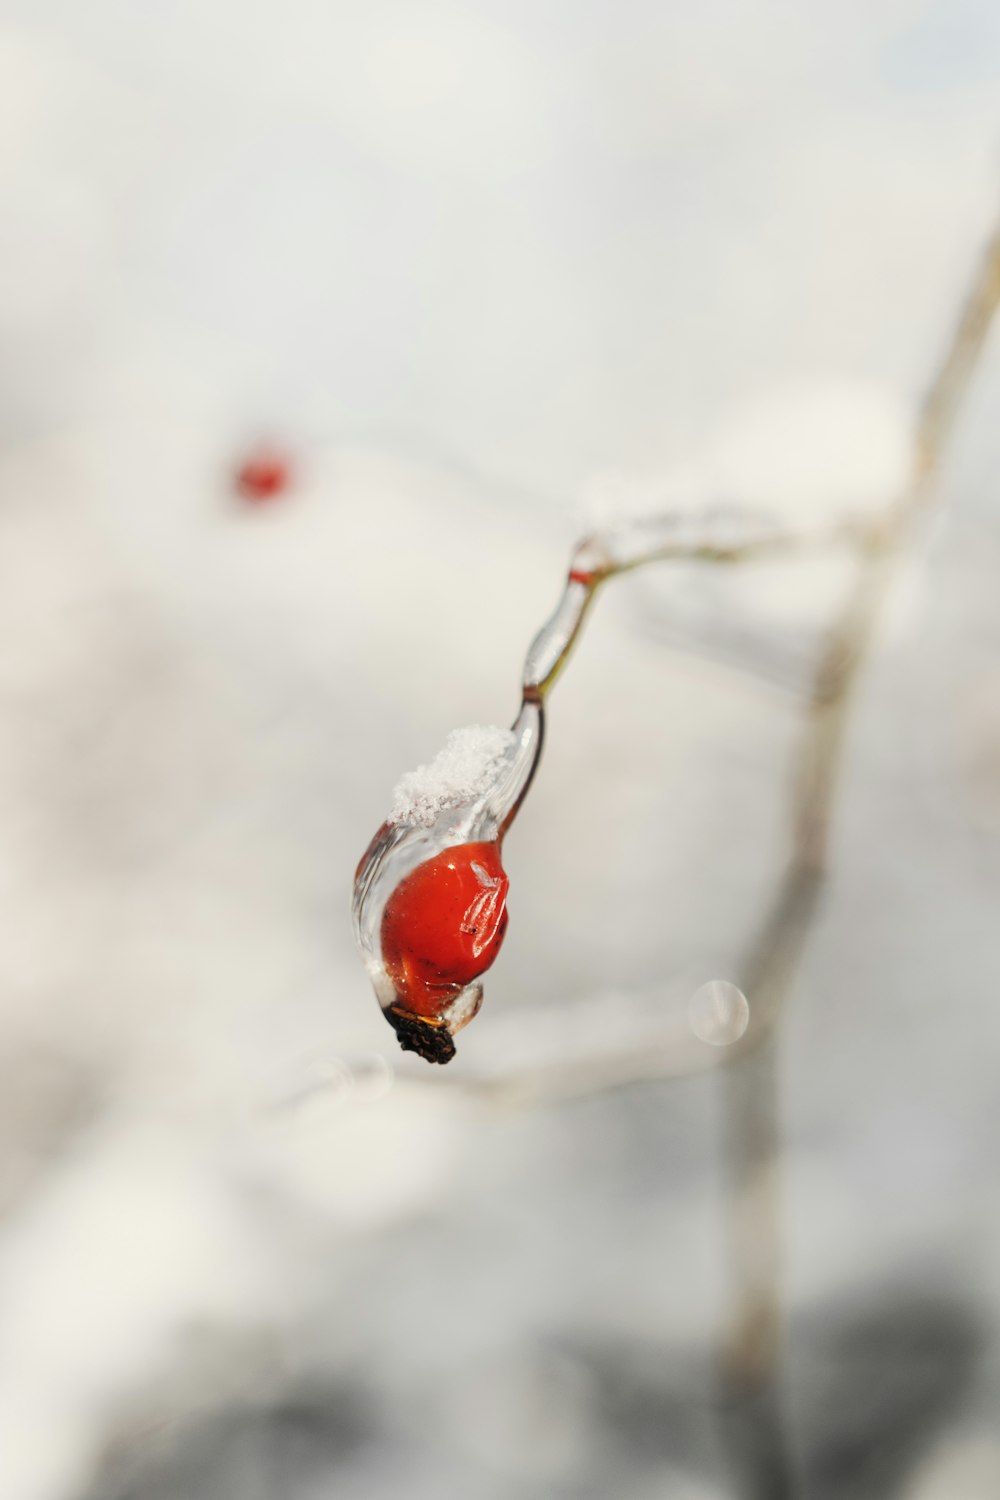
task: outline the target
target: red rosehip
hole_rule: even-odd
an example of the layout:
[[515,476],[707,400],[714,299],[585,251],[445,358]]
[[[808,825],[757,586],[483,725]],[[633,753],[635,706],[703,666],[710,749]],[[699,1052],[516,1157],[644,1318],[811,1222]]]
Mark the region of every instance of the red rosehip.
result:
[[381,925],[381,948],[384,965],[402,1005],[413,1015],[439,1023],[456,995],[494,963],[507,927],[506,899],[508,884],[497,843],[474,842],[450,847],[417,867],[399,883],[386,904]]
[[235,484],[238,492],[245,500],[256,503],[272,500],[283,493],[290,486],[291,470],[288,460],[280,453],[262,450],[247,459],[235,473]]

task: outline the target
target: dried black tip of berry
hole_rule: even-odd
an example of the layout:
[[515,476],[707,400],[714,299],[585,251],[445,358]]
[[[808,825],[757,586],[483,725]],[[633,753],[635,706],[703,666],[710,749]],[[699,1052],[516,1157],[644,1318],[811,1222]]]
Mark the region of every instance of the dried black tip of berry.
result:
[[395,1031],[402,1051],[412,1051],[430,1063],[446,1064],[455,1056],[456,1050],[451,1033],[444,1027],[434,1025],[410,1013],[392,1007],[384,1012],[386,1018]]

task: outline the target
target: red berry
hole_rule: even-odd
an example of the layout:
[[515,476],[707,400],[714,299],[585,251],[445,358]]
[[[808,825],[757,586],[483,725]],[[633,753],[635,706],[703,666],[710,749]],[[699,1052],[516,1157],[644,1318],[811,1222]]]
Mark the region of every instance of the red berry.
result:
[[382,961],[401,1001],[411,1014],[438,1022],[457,993],[491,966],[498,953],[507,927],[506,898],[509,883],[500,861],[499,846],[494,843],[477,842],[454,846],[422,863],[399,883],[385,906],[381,927]]
[[290,466],[287,459],[279,453],[262,450],[246,460],[236,473],[235,482],[239,494],[248,501],[257,503],[274,499],[287,489],[291,476]]

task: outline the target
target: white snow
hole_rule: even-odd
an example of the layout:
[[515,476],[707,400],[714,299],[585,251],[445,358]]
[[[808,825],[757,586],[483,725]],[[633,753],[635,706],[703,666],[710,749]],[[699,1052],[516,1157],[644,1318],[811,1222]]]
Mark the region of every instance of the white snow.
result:
[[394,791],[391,821],[430,826],[443,810],[472,802],[486,791],[496,774],[500,762],[512,752],[515,742],[513,732],[491,725],[472,725],[457,729],[449,734],[443,748],[429,763],[403,775]]
[[[726,499],[814,522],[893,490],[899,426],[920,396],[996,207],[1000,7],[985,1],[550,6],[445,0],[137,6],[13,0],[0,23],[0,882],[0,1498],[251,1492],[280,1440],[283,1497],[584,1490],[598,1464],[607,1491],[707,1494],[713,1480],[610,1442],[600,1394],[609,1359],[649,1401],[680,1370],[706,1369],[732,1289],[722,1225],[714,1088],[707,1082],[516,1111],[400,1054],[372,995],[346,913],[352,872],[399,772],[515,687],[524,648],[551,605],[575,534],[566,501],[597,471],[650,480],[630,514]],[[993,1493],[1000,1274],[995,1139],[1000,795],[993,477],[1000,465],[1000,346],[986,356],[945,487],[955,510],[911,630],[872,663],[853,728],[824,915],[781,1040],[783,1211],[791,1316],[810,1320],[819,1357],[878,1308],[887,1358],[935,1332],[966,1399],[906,1479],[915,1499]],[[503,1078],[628,1047],[634,1034],[688,1046],[687,996],[706,974],[734,974],[785,851],[784,778],[801,724],[794,703],[673,649],[681,625],[727,624],[734,645],[803,644],[826,605],[814,573],[783,559],[768,569],[652,570],[607,591],[558,696],[543,773],[516,828],[516,929],[487,985],[489,1012],[463,1035],[458,1070]],[[280,505],[245,511],[230,494],[230,467],[261,433],[292,445],[301,479]],[[379,1101],[337,1082],[374,1050],[400,1072]],[[955,1284],[926,1284],[930,1323],[883,1291],[902,1268],[917,1291],[935,1269]],[[466,794],[471,777],[454,766],[404,799]],[[969,1317],[985,1332],[975,1382],[963,1387]],[[313,1388],[332,1425],[288,1426]],[[988,1458],[961,1468],[954,1446],[979,1435]],[[399,756],[400,723],[423,749]]]

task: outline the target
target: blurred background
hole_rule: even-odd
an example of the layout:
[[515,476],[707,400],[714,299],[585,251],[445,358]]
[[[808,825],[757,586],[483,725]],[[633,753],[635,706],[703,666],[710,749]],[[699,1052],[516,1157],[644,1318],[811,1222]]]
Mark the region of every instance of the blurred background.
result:
[[1000,208],[1000,13],[990,0],[452,2],[4,0],[0,16],[0,1343],[0,1494],[7,1500],[315,1500],[321,1497],[860,1497],[983,1500],[1000,1493],[999,1089],[1000,645],[1000,357],[988,343],[940,468],[928,521],[908,535],[845,721],[827,867],[769,1039],[740,1054],[691,1044],[687,1001],[709,980],[741,984],[755,1016],[754,955],[794,843],[791,812],[815,663],[857,571],[850,561],[648,573],[611,585],[556,696],[540,779],[506,846],[512,924],[482,1012],[447,1071],[402,1057],[377,1009],[349,930],[349,883],[398,779],[463,722],[510,722],[525,645],[554,602],[571,544],[585,525],[676,503],[753,502],[797,523],[885,508],[910,482],[915,419]]

